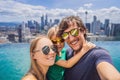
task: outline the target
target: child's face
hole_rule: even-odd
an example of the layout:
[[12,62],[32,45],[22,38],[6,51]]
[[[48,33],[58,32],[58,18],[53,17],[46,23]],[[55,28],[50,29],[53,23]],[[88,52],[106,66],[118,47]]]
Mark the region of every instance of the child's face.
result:
[[64,40],[60,38],[55,36],[54,34],[51,39],[51,40],[53,43],[53,44],[57,46],[59,53],[61,51],[64,46]]

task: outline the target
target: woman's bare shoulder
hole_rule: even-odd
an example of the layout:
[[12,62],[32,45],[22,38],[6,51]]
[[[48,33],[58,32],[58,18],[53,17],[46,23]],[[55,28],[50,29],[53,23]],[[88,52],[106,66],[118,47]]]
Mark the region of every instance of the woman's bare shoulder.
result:
[[21,79],[23,80],[37,80],[35,76],[31,74],[28,74]]

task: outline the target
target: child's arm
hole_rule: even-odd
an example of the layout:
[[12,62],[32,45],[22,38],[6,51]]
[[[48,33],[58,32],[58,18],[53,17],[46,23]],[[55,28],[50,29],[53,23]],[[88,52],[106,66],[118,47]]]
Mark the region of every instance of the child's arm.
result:
[[69,59],[67,60],[59,60],[54,64],[56,64],[63,67],[68,68],[72,67],[73,65],[77,63],[80,59],[86,52],[94,47],[95,47],[95,45],[91,43],[88,43],[84,44],[80,52],[75,55]]

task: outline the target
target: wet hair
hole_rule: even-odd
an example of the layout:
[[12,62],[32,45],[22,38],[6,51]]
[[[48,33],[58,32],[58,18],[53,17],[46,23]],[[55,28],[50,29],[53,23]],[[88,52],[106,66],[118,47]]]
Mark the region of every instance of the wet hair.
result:
[[[71,21],[74,25],[76,22],[78,29],[79,27],[81,32],[84,31],[86,32],[86,27],[84,25],[82,21],[79,17],[80,16],[70,16],[63,18],[60,24],[59,25],[59,29],[57,35],[57,36],[61,36],[66,29],[69,28]],[[85,32],[84,36],[86,40],[86,33]]]

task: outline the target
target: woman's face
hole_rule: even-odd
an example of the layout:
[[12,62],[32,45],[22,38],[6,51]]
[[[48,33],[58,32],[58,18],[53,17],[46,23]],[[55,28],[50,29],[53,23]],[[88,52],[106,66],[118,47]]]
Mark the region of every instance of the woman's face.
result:
[[58,37],[55,36],[57,35],[53,35],[51,38],[51,42],[52,41],[54,45],[56,45],[59,52],[61,51],[64,46],[64,40]]
[[54,64],[55,60],[56,54],[53,49],[53,43],[51,42],[52,41],[46,38],[43,38],[39,40],[36,46],[36,52],[34,56],[34,57],[37,61],[39,65],[40,64],[41,66],[41,64],[46,66],[50,66]]

